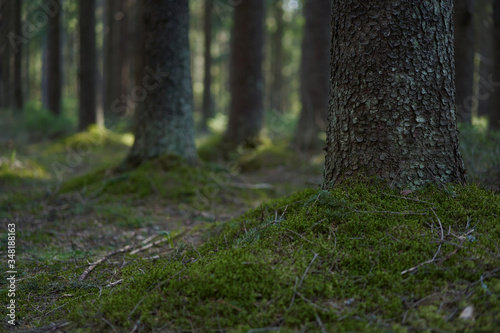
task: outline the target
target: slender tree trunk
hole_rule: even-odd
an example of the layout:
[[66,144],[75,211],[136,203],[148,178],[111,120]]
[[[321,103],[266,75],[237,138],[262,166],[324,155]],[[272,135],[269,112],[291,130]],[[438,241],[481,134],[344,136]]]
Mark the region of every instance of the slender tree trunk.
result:
[[136,0],[134,6],[134,10],[132,11],[135,15],[133,19],[134,23],[133,25],[134,37],[133,67],[134,83],[135,86],[139,86],[143,85],[143,79],[145,74],[144,69],[145,38],[145,29],[143,17],[144,15],[144,0]]
[[205,0],[204,17],[204,89],[203,94],[202,117],[201,125],[200,127],[202,131],[206,131],[207,127],[208,119],[212,118],[214,115],[212,107],[212,101],[211,86],[212,78],[211,74],[212,58],[211,54],[212,34],[212,16],[213,0]]
[[263,0],[254,0],[250,1],[243,1],[234,8],[234,20],[231,41],[230,70],[230,87],[231,95],[229,121],[224,137],[225,150],[235,149],[239,145],[254,147],[258,142],[258,137],[262,127],[263,109],[263,78],[262,73],[263,49],[263,33],[264,5]]
[[79,18],[80,40],[80,57],[79,80],[79,130],[84,130],[90,125],[96,123],[96,52],[95,29],[95,0],[79,0]]
[[302,55],[300,67],[300,96],[302,105],[302,109],[296,130],[294,142],[297,148],[304,151],[318,148],[325,143],[321,142],[318,136],[320,131],[326,130],[326,122],[328,106],[329,90],[330,47],[331,35],[330,29],[332,0],[307,0],[304,9],[304,14],[306,22],[304,34],[302,42]]
[[455,12],[454,18],[455,40],[455,68],[457,116],[457,121],[462,122],[471,123],[471,119],[472,103],[468,102],[474,95],[473,89],[474,59],[474,23],[473,19],[474,9],[474,0],[454,0]]
[[48,108],[56,116],[60,115],[61,91],[61,53],[60,36],[61,32],[60,23],[62,9],[60,5],[56,13],[52,16],[49,15],[48,30],[47,60],[48,62],[47,66],[48,72]]
[[139,105],[139,109],[136,114],[135,141],[122,167],[134,167],[149,159],[171,154],[184,158],[189,162],[194,162],[197,157],[194,141],[193,108],[193,99],[190,67],[189,30],[189,10],[187,1],[165,0],[145,0],[145,9],[146,47],[145,51],[146,63],[146,75],[143,80],[143,92],[146,96],[144,102]]
[[[493,73],[492,82],[500,82],[500,0],[493,0],[493,27],[494,31],[493,54],[494,60],[493,69]],[[491,130],[500,131],[500,89],[497,84],[493,93],[493,99],[491,104],[492,108],[490,112],[489,121],[489,127]]]
[[273,7],[274,14],[275,28],[271,35],[271,80],[269,96],[269,107],[273,110],[282,113],[283,111],[283,100],[282,96],[283,84],[283,40],[285,27],[284,20],[283,0],[277,0]]
[[[23,104],[22,79],[22,47],[20,44],[17,51],[14,55],[14,105],[15,109],[20,110],[23,108]],[[14,33],[18,36],[22,36],[21,27],[22,4],[22,0],[16,0],[13,5],[14,9],[14,26],[13,24]]]
[[2,1],[0,8],[0,24],[1,22],[0,31],[0,69],[1,73],[0,89],[1,87],[0,96],[0,108],[10,108],[12,105],[12,61],[11,63],[12,48],[8,38],[8,34],[12,29],[12,2],[8,1]]
[[[492,92],[490,87],[487,83],[492,72],[494,59],[492,54],[493,38],[492,17],[491,13],[492,9],[492,0],[476,0],[474,13],[475,49],[479,57],[479,62],[477,71],[479,72],[479,80],[475,80],[475,95],[477,99],[477,116],[484,116],[488,115],[490,111],[491,97]],[[459,104],[460,100],[456,102]]]
[[382,1],[351,0],[347,2],[335,0],[332,12],[332,36],[330,108],[325,169],[324,188],[330,188],[343,179],[358,175],[375,176],[386,180],[395,186],[415,188],[427,183],[465,182],[465,171],[459,151],[455,111],[453,15],[453,0],[434,2],[417,2],[408,0]]

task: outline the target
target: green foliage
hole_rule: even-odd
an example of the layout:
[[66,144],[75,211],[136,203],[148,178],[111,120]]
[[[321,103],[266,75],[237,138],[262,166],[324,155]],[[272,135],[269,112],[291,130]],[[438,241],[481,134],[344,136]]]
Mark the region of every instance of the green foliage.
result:
[[[91,327],[95,330],[132,330],[135,325],[143,330],[194,331],[226,330],[236,332],[280,330],[285,331],[385,332],[389,331],[402,332],[421,330],[460,331],[494,331],[500,324],[500,279],[498,275],[500,227],[500,197],[473,185],[442,188],[428,186],[405,196],[377,182],[369,185],[360,181],[352,181],[328,191],[307,190],[267,203],[217,227],[217,235],[197,249],[183,246],[166,258],[155,261],[143,260],[130,264],[113,277],[123,279],[121,284],[111,288],[84,288],[69,282],[64,292],[79,293],[77,298],[57,302],[47,320],[55,320],[59,316],[70,319],[75,327]],[[474,306],[475,321],[458,319],[460,312],[468,305]]]

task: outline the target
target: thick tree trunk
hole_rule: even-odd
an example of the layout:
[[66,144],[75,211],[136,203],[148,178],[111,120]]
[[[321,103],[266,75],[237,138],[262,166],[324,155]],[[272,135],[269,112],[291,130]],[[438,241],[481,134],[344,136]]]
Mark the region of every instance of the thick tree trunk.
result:
[[269,94],[269,108],[282,114],[283,110],[283,100],[282,96],[283,84],[283,55],[284,57],[283,42],[284,32],[285,28],[284,19],[283,0],[279,0],[274,3],[273,10],[275,25],[275,29],[271,35],[271,43],[270,47],[271,55],[271,78]]
[[474,95],[473,89],[474,59],[474,23],[473,19],[474,5],[474,0],[454,0],[455,12],[454,18],[455,40],[455,70],[457,117],[457,121],[462,122],[471,123],[471,113],[473,104],[469,102]]
[[190,67],[190,54],[188,34],[189,30],[189,10],[187,1],[165,0],[146,0],[145,8],[146,48],[145,52],[146,64],[146,75],[143,80],[141,94],[145,96],[144,102],[140,104],[136,114],[135,141],[123,166],[128,167],[134,167],[146,160],[170,154],[185,158],[189,162],[194,162],[197,157],[194,141],[193,108],[193,102]]
[[309,150],[317,148],[324,144],[318,137],[320,131],[324,131],[326,127],[326,121],[328,109],[329,87],[330,44],[331,34],[330,30],[332,0],[307,0],[304,9],[304,14],[306,22],[302,44],[302,54],[300,72],[301,77],[300,94],[302,108],[295,134],[294,142],[296,147],[301,150]]
[[[493,27],[494,31],[493,54],[494,60],[493,69],[493,73],[492,82],[500,82],[500,0],[493,0]],[[490,112],[489,121],[489,128],[492,130],[500,131],[500,89],[498,86],[498,84],[493,92],[493,99],[491,104],[492,108]]]
[[202,120],[200,125],[201,131],[206,131],[207,127],[208,119],[212,118],[214,115],[212,104],[211,84],[212,80],[211,72],[212,60],[211,52],[212,36],[212,14],[213,4],[214,0],[205,0],[204,17],[204,86],[203,95],[202,116]]
[[264,5],[263,0],[253,0],[251,1],[243,1],[234,8],[234,22],[231,39],[230,72],[230,89],[231,95],[229,121],[224,137],[225,150],[231,150],[242,144],[251,148],[257,144],[259,134],[262,127],[263,109],[263,87],[262,64]]
[[79,0],[79,18],[80,40],[80,57],[79,80],[79,130],[84,130],[90,125],[96,123],[96,52],[95,29],[95,0]]
[[[14,87],[14,108],[18,110],[22,110],[24,102],[22,88],[22,46],[19,44],[17,52],[14,52],[14,82],[13,80]],[[13,22],[14,20],[13,29],[16,36],[22,36],[21,27],[22,4],[22,0],[16,0],[13,5],[14,13]]]
[[465,171],[459,151],[455,111],[453,12],[452,0],[436,2],[416,2],[408,0],[390,1],[378,1],[352,0],[334,2],[332,13],[332,38],[330,108],[325,167],[324,188],[329,188],[342,179],[358,175],[375,176],[386,180],[394,186],[415,188],[430,183],[465,182]]
[[61,89],[61,57],[60,34],[61,33],[60,24],[61,13],[62,9],[61,4],[53,16],[49,16],[48,28],[47,63],[48,76],[47,81],[48,85],[47,100],[47,104],[50,111],[55,115],[60,115]]
[[[141,86],[145,74],[144,69],[145,38],[145,30],[143,17],[144,15],[144,0],[135,0],[131,13],[133,14],[133,29],[134,47],[131,53],[132,63],[132,70],[134,82],[134,86]],[[138,103],[134,103],[133,108],[134,114],[138,108]]]

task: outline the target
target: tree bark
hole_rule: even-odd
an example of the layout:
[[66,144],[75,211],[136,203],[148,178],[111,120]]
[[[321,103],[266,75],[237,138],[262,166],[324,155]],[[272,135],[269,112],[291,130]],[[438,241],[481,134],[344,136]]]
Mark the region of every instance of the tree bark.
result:
[[328,109],[329,87],[330,49],[331,32],[330,29],[332,0],[307,0],[304,9],[304,15],[306,20],[302,45],[302,54],[300,68],[300,95],[302,106],[301,112],[295,134],[294,143],[297,148],[304,151],[318,148],[323,145],[318,136],[320,131],[326,130],[326,121]]
[[[14,82],[13,80],[14,88],[14,108],[20,111],[23,107],[23,103],[22,80],[22,46],[19,44],[17,52],[14,52]],[[14,6],[13,27],[14,33],[18,36],[22,36],[21,27],[22,4],[22,0],[14,1]]]
[[183,158],[191,163],[196,161],[197,157],[194,140],[193,109],[193,98],[190,67],[190,54],[188,34],[189,30],[189,10],[187,1],[165,0],[145,0],[145,14],[146,44],[145,55],[147,75],[143,79],[143,92],[146,96],[143,103],[139,104],[135,122],[135,141],[123,165],[124,168],[137,166],[146,160],[151,159],[164,155],[175,155]]
[[[492,82],[500,82],[500,0],[493,0],[493,28],[494,32],[493,53],[494,60],[492,78]],[[490,113],[489,118],[489,129],[491,130],[500,131],[500,89],[497,84],[493,93]]]
[[473,104],[470,102],[475,95],[473,91],[474,59],[474,23],[473,19],[474,11],[474,0],[454,0],[455,13],[454,17],[455,45],[455,70],[457,117],[457,122],[471,123],[471,113]]
[[80,40],[80,57],[79,80],[79,130],[85,130],[90,124],[95,124],[97,120],[96,111],[96,52],[95,29],[95,0],[79,0],[79,18]]
[[213,0],[205,0],[204,17],[204,77],[203,86],[204,88],[203,93],[202,120],[200,125],[201,131],[207,131],[207,126],[208,120],[214,116],[212,105],[211,83],[212,81],[211,71],[212,61],[211,51],[212,37],[212,16]]
[[230,88],[231,96],[228,126],[224,135],[224,150],[230,151],[241,145],[253,147],[258,143],[258,137],[262,127],[263,109],[263,87],[262,64],[264,5],[263,0],[254,0],[250,1],[243,1],[234,7],[234,20],[231,39],[230,70]]
[[329,123],[323,188],[330,188],[343,179],[358,175],[374,176],[387,180],[391,185],[414,188],[430,183],[465,182],[465,171],[459,151],[455,110],[453,15],[453,0],[434,2],[416,2],[408,0],[390,1],[377,1],[351,0],[334,2],[332,13],[332,25],[331,84],[329,110]]
[[47,64],[48,75],[47,82],[48,83],[47,102],[49,110],[56,116],[60,115],[61,91],[61,56],[60,33],[61,33],[60,22],[62,7],[62,2],[53,16],[49,15],[48,27]]

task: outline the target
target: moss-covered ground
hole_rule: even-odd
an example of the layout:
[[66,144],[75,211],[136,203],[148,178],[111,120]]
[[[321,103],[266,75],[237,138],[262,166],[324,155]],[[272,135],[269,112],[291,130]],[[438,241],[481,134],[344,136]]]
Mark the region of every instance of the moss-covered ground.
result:
[[[232,162],[224,162],[215,157],[216,136],[200,143],[200,165],[189,166],[168,155],[147,163],[134,170],[119,173],[116,168],[124,157],[131,142],[130,136],[94,129],[61,139],[22,146],[7,145],[0,147],[0,218],[4,227],[0,244],[2,255],[6,258],[6,224],[16,224],[16,331],[102,332],[266,332],[270,331],[293,332],[497,332],[500,322],[500,196],[473,184],[462,186],[429,187],[413,192],[392,189],[375,180],[359,180],[341,185],[330,191],[318,190],[321,179],[321,158],[295,154],[285,143],[266,143],[256,151],[239,151]],[[0,284],[0,300],[3,305],[10,300],[5,278]],[[477,151],[472,141],[465,140],[465,155],[473,159]],[[12,330],[3,314],[2,330]],[[476,179],[483,186],[487,179],[485,173]],[[479,169],[492,168],[493,157]]]

